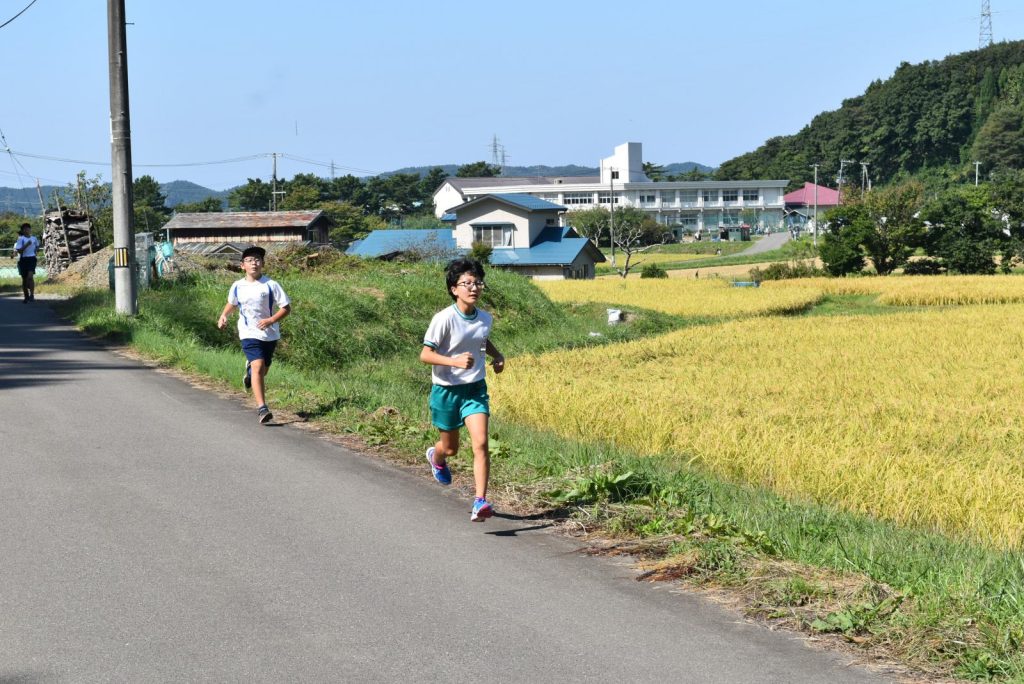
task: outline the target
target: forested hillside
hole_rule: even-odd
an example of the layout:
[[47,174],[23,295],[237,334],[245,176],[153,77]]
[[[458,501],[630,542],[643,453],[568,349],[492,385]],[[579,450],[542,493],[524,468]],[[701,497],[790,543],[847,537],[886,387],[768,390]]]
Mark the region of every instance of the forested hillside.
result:
[[987,178],[1003,169],[1024,169],[1024,41],[1014,41],[915,65],[903,62],[889,80],[873,82],[862,95],[844,101],[838,110],[822,113],[796,135],[773,137],[758,149],[723,163],[715,175],[720,179],[786,178],[793,188],[813,179],[812,163],[820,163],[819,180],[832,185],[842,159],[856,163],[845,171],[859,184],[861,163],[867,163],[873,184],[887,183],[903,176],[952,179],[974,173],[974,161],[980,162],[982,176]]

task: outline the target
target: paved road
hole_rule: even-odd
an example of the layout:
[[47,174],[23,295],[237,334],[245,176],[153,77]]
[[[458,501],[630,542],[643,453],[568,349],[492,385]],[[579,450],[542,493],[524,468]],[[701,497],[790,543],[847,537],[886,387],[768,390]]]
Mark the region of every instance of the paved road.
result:
[[759,240],[750,247],[737,254],[740,256],[755,255],[773,250],[780,247],[791,239],[790,233],[786,231],[768,234]]
[[573,544],[528,521],[505,519],[469,524],[467,501],[427,480],[352,452],[288,426],[259,427],[252,410],[100,349],[57,321],[42,302],[24,306],[14,297],[0,302],[0,682],[298,681],[665,682],[883,682],[832,654],[811,650],[794,635],[770,632],[671,587],[637,583],[627,566],[578,555]]

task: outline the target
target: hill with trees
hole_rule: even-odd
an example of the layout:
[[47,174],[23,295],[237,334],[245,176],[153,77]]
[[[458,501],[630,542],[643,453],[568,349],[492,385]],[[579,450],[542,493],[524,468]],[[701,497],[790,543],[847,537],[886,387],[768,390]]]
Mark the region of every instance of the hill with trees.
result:
[[812,164],[819,163],[819,182],[835,179],[841,159],[856,163],[847,167],[860,182],[860,163],[866,163],[875,185],[916,176],[928,186],[944,186],[973,176],[977,160],[983,177],[992,177],[1007,169],[1024,169],[1024,41],[1013,41],[914,65],[904,62],[888,80],[872,82],[862,95],[845,100],[838,110],[821,113],[795,135],[772,137],[756,150],[722,163],[714,177],[723,180],[788,178],[794,188],[814,179]]

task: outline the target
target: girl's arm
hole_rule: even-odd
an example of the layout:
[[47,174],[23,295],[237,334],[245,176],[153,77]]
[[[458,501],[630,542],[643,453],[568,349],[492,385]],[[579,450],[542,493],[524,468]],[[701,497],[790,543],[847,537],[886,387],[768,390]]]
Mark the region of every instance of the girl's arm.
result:
[[473,364],[473,353],[467,352],[451,357],[445,356],[437,352],[431,347],[423,345],[419,358],[421,362],[431,365],[446,366],[465,369],[471,368]]
[[504,356],[501,353],[493,344],[489,338],[486,344],[486,354],[492,358],[492,367],[495,373],[500,373],[504,370],[505,360]]

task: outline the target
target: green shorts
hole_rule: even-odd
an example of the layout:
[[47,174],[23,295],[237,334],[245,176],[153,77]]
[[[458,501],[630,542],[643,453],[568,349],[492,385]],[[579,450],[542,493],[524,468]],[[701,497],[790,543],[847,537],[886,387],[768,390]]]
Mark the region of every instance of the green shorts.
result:
[[436,384],[432,386],[429,403],[431,411],[432,424],[440,430],[449,431],[463,427],[466,417],[475,414],[489,414],[489,398],[485,379],[474,383],[463,385],[444,386]]

